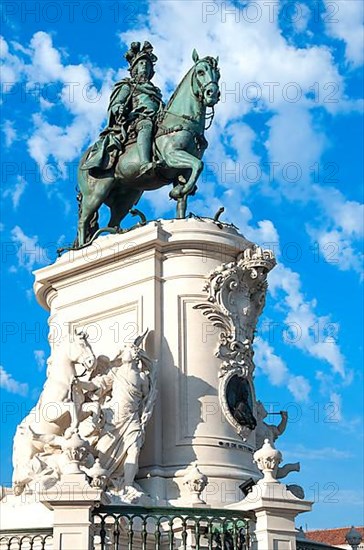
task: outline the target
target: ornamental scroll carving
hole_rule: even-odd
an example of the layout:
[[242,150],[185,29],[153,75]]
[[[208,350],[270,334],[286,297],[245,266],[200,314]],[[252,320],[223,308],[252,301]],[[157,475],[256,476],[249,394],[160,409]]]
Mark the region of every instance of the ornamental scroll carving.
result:
[[195,305],[195,309],[199,309],[215,327],[220,329],[219,340],[215,355],[221,360],[219,394],[221,407],[227,419],[241,437],[245,439],[256,426],[256,421],[253,415],[254,404],[253,399],[254,393],[252,379],[254,368],[253,356],[254,352],[252,347],[257,321],[264,307],[267,288],[267,276],[270,270],[275,266],[276,262],[272,251],[254,246],[243,251],[234,262],[222,264],[210,273],[204,289],[208,294],[207,302]]

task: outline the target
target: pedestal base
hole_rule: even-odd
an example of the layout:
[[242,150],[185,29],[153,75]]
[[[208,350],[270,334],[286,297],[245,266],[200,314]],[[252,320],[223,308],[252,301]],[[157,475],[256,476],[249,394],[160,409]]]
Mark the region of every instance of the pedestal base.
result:
[[207,300],[204,289],[207,274],[222,264],[234,261],[239,253],[253,246],[232,227],[221,228],[213,222],[187,219],[153,222],[125,234],[101,237],[85,249],[65,254],[53,264],[36,272],[35,293],[40,304],[50,311],[49,325],[52,337],[56,338],[75,328],[85,329],[96,355],[107,355],[112,359],[124,344],[132,342],[137,335],[149,329],[145,345],[148,355],[157,361],[158,377],[158,395],[153,416],[147,427],[145,443],[140,457],[137,481],[157,503],[182,503],[184,499],[183,478],[186,468],[196,460],[200,469],[210,479],[204,497],[208,504],[217,506],[236,501],[240,494],[238,486],[244,479],[259,477],[251,456],[256,446],[254,433],[244,443],[225,418],[220,405],[218,392],[221,361],[214,354],[218,344],[220,331],[193,306]]
[[267,483],[261,479],[253,488],[246,498],[235,504],[227,506],[229,509],[245,511],[253,511],[256,517],[254,550],[296,550],[296,536],[295,517],[301,513],[312,511],[312,502],[301,500],[294,496],[289,490],[286,485],[278,482]]

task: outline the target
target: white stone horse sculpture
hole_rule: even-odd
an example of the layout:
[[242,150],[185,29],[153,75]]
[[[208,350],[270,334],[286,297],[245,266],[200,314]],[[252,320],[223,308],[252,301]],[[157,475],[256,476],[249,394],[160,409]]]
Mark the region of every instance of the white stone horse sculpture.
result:
[[[51,355],[48,361],[47,378],[37,404],[18,426],[14,437],[13,454],[13,484],[15,494],[21,494],[27,484],[35,478],[33,458],[37,455],[39,465],[43,464],[41,455],[53,453],[48,449],[45,454],[45,447],[58,436],[63,436],[67,437],[78,428],[82,404],[82,399],[77,397],[77,379],[95,367],[96,359],[85,333],[74,330],[73,334],[65,337],[55,344]],[[75,365],[79,365],[84,371],[78,376]],[[38,470],[43,468],[39,466]]]

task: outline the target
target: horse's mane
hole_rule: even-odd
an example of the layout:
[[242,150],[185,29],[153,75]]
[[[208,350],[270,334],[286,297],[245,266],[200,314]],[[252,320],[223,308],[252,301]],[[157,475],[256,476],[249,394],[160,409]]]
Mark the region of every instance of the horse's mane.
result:
[[69,334],[63,334],[59,337],[54,338],[56,339],[50,341],[51,346],[51,350],[57,347],[57,348],[60,347],[67,339],[69,342]]
[[[67,333],[65,334],[60,335],[62,336],[55,338],[53,342],[52,340],[51,350],[58,348],[60,348],[62,344],[66,343],[70,343],[70,344],[75,340],[71,340],[78,336],[82,336],[79,334],[71,334]],[[87,337],[86,340],[87,342]]]
[[185,82],[185,81],[190,75],[196,66],[194,64],[188,71],[183,78],[173,93],[167,104],[165,108],[165,111],[167,111],[173,102],[180,89]]

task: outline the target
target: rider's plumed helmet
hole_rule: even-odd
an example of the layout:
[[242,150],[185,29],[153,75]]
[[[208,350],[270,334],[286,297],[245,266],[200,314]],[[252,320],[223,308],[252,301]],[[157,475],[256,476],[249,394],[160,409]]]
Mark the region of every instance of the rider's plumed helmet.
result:
[[133,75],[133,70],[137,63],[142,59],[146,59],[150,62],[151,70],[151,79],[154,75],[154,65],[158,59],[153,53],[153,47],[150,42],[146,41],[141,49],[141,42],[133,42],[125,55],[125,57],[129,64],[129,70]]

